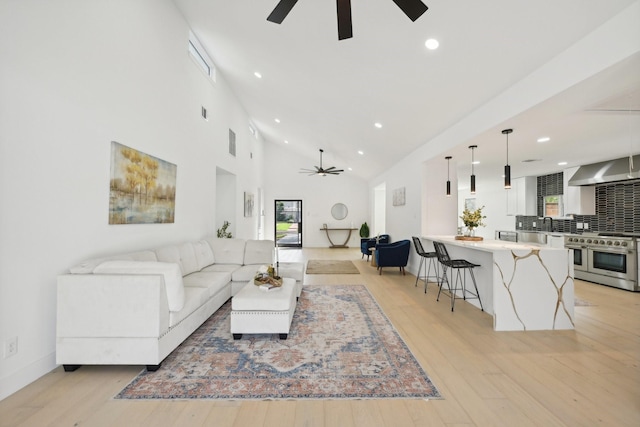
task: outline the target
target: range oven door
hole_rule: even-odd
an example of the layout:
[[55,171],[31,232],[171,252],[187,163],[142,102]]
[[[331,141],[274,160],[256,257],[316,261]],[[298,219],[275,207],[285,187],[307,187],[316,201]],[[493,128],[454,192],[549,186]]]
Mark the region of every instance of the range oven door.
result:
[[567,245],[566,248],[568,249],[572,249],[573,254],[574,270],[578,272],[581,271],[587,271],[588,267],[587,262],[587,251],[586,247],[574,246]]
[[637,281],[636,253],[632,250],[624,249],[617,250],[612,248],[601,249],[597,248],[592,248],[588,250],[588,271],[594,273],[626,280]]

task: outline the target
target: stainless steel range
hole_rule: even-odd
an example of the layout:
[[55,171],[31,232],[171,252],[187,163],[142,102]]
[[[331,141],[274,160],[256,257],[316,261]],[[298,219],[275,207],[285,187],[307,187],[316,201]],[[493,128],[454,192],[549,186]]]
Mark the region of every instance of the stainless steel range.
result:
[[603,235],[571,235],[565,236],[565,248],[573,249],[574,269],[575,278],[611,286],[632,291],[640,291],[638,283],[637,248],[637,243],[635,237],[609,233],[600,233]]

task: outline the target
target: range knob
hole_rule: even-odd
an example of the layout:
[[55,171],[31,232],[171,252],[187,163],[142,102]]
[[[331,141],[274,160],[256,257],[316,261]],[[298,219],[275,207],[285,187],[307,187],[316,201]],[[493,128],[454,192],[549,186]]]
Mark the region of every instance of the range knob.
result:
[[614,244],[614,246],[620,246],[620,242],[619,241],[615,241]]
[[[588,243],[592,243],[592,239],[587,239],[586,243],[587,242]],[[580,242],[584,242],[584,239],[581,239]]]
[[621,242],[621,245],[625,247],[628,246],[628,242],[624,241],[625,242]]
[[603,245],[605,244],[605,241],[604,240],[600,240],[599,243]]
[[607,245],[609,246],[612,245],[612,241],[607,241]]

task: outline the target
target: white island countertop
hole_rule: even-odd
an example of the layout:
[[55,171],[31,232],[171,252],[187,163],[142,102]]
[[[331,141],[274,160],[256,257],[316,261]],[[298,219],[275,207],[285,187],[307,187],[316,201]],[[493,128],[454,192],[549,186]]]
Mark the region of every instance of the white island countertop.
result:
[[[494,330],[504,331],[513,330],[527,330],[574,329],[574,272],[568,249],[533,244],[491,240],[476,241],[456,240],[454,236],[423,236],[424,242],[437,241],[445,244],[452,259],[465,259],[481,266],[473,269],[484,310],[493,316]],[[467,300],[471,304],[480,307],[478,300]],[[449,271],[447,275],[453,287],[452,275]],[[468,277],[466,287],[470,286]]]

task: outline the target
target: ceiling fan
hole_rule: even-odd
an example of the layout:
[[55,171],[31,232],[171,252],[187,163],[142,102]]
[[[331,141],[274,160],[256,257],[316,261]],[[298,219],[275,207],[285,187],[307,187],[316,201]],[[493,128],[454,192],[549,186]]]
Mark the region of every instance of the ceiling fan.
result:
[[333,166],[326,169],[323,168],[322,161],[322,157],[324,150],[319,148],[320,154],[320,166],[314,166],[315,169],[301,169],[299,173],[307,173],[309,176],[316,175],[324,176],[329,175],[338,175],[345,170],[337,169]]
[[[351,0],[336,0],[337,6],[338,36],[339,40],[347,39],[353,37],[352,29],[351,6]],[[396,4],[414,23],[428,8],[421,0],[393,0]],[[267,19],[268,21],[281,24],[298,0],[280,0]]]

